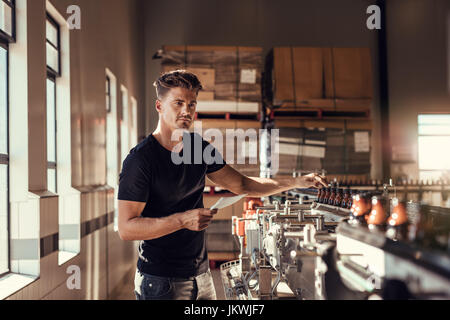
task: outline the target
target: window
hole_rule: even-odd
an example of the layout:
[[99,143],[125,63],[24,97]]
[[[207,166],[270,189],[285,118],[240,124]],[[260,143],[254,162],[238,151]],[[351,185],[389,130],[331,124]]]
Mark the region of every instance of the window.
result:
[[419,169],[420,179],[423,180],[450,179],[450,114],[423,114],[418,116],[418,149]]
[[136,146],[138,142],[138,138],[137,117],[137,109],[138,105],[137,104],[137,100],[133,97],[131,97],[131,108],[130,129],[130,143],[131,143],[130,147],[132,148]]
[[111,104],[111,80],[109,76],[107,76],[106,79],[106,107],[107,113],[110,113],[112,111]]
[[56,159],[57,152],[56,147],[57,143],[56,138],[56,121],[57,117],[56,112],[56,78],[60,76],[60,37],[59,26],[51,16],[47,14],[46,30],[47,65],[47,168],[48,190],[54,193],[57,193],[57,157]]
[[0,0],[0,275],[10,272],[9,247],[9,119],[9,58],[8,54],[9,50],[9,43],[14,42],[15,36],[15,4],[13,0]]
[[122,118],[120,123],[121,137],[121,165],[129,153],[129,111],[128,94],[128,90],[123,86],[121,87],[122,95]]
[[8,174],[9,170],[8,141],[8,97],[8,54],[7,45],[0,42],[0,275],[9,271],[8,221],[9,187]]
[[54,193],[58,192],[57,191],[56,176],[56,86],[55,79],[49,76],[47,79],[47,168],[48,186],[48,190]]
[[116,188],[118,183],[117,179],[118,173],[118,155],[117,144],[118,140],[117,133],[117,88],[116,79],[112,72],[106,69],[106,108],[107,112],[106,117],[106,160],[107,184],[111,187]]
[[119,174],[118,169],[119,154],[118,145],[118,135],[117,112],[117,81],[115,75],[108,69],[106,69],[106,108],[107,112],[106,117],[106,160],[107,184],[114,189],[114,215],[113,213],[114,230],[118,232],[118,223],[117,219],[118,215],[118,202],[117,197],[118,193],[118,178]]
[[47,69],[47,120],[48,176],[48,190],[58,195],[58,221],[59,225],[58,236],[58,265],[62,265],[80,253],[81,243],[81,192],[72,187],[71,146],[71,106],[70,41],[70,30],[65,17],[47,0],[46,5],[47,12],[46,29]]
[[15,0],[0,0],[0,36],[10,42],[14,42],[15,36]]
[[56,76],[60,76],[60,33],[59,26],[53,18],[49,15],[47,15],[46,28],[46,35],[47,41],[46,39],[47,59],[47,68],[50,72]]

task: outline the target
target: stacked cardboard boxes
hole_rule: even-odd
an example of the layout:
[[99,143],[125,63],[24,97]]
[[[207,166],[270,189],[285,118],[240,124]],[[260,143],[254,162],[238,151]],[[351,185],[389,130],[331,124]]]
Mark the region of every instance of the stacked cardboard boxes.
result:
[[163,46],[162,72],[179,69],[185,69],[198,75],[204,89],[199,95],[198,112],[208,112],[223,113],[227,112],[240,113],[258,113],[260,109],[261,93],[262,53],[262,48],[256,47],[212,46]]
[[370,49],[366,48],[320,48],[298,47],[276,47],[271,51],[266,60],[265,98],[273,106],[280,106],[284,108],[303,108],[307,107],[330,108],[337,110],[348,110],[364,108],[370,109],[373,96]]
[[370,131],[352,130],[348,130],[346,133],[346,163],[347,167],[345,172],[352,174],[370,174],[371,169],[370,160],[371,156],[370,155],[371,148],[370,143]]
[[323,167],[328,174],[341,173],[346,173],[346,152],[345,129],[338,129],[328,128],[326,131],[326,154],[323,163]]
[[322,169],[322,160],[325,155],[325,136],[323,131],[319,129],[295,128],[279,128],[279,152],[278,156],[279,162],[279,168],[278,173],[284,175],[288,175],[297,170],[313,171]]
[[[192,130],[197,130],[201,125],[202,137],[220,151],[226,163],[240,172],[245,175],[258,177],[260,174],[260,164],[259,149],[260,139],[259,130],[261,125],[259,121],[241,120],[204,119],[195,121]],[[237,138],[239,136],[242,138]]]
[[[295,170],[313,171],[323,169],[329,174],[370,174],[370,133],[371,127],[370,120],[350,119],[358,114],[370,114],[373,95],[370,49],[366,48],[322,48],[300,47],[276,47],[267,55],[264,82],[264,100],[269,108],[276,108],[274,127],[280,129],[279,174],[290,174]],[[321,112],[332,112],[336,115],[345,115],[346,120],[322,120]],[[311,119],[305,110],[318,110]]]
[[[316,171],[325,170],[327,174],[340,175],[369,175],[371,170],[370,154],[371,150],[370,144],[371,126],[370,121],[354,123],[350,121],[338,121],[334,122],[320,121],[300,121],[297,123],[292,123],[292,127],[283,127],[279,128],[279,151],[278,155],[279,163],[279,167],[278,174],[285,175],[290,175],[294,171]],[[278,122],[279,125],[283,125],[283,122]]]

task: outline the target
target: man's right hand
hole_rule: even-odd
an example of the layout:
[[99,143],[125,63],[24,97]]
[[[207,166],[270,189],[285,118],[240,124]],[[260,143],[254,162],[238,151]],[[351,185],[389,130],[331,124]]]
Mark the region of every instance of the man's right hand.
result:
[[217,212],[217,209],[212,210],[204,208],[199,208],[184,212],[179,214],[182,222],[183,228],[193,231],[202,231],[208,227],[212,219]]

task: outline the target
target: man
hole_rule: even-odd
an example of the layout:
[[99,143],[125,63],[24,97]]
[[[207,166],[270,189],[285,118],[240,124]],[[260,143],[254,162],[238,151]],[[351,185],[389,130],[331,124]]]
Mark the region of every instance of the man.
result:
[[[244,176],[225,163],[215,148],[210,155],[221,160],[212,162],[203,160],[203,151],[210,144],[201,139],[202,151],[201,162],[174,164],[173,155],[190,151],[181,135],[173,141],[173,135],[176,131],[189,129],[193,122],[197,101],[197,96],[202,87],[197,77],[191,73],[180,70],[164,74],[154,84],[157,92],[156,109],[159,114],[159,122],[156,130],[133,149],[124,162],[120,178],[118,198],[119,202],[118,228],[121,239],[131,241],[140,240],[139,255],[135,280],[135,294],[137,299],[143,300],[166,299],[210,300],[217,299],[211,275],[205,244],[205,231],[217,211],[203,208],[203,194],[205,175],[216,184],[236,194],[247,194],[251,197],[261,197],[298,187],[318,187],[326,184],[325,178],[315,175],[294,178],[278,179],[264,179]],[[186,137],[196,137],[192,134]]]

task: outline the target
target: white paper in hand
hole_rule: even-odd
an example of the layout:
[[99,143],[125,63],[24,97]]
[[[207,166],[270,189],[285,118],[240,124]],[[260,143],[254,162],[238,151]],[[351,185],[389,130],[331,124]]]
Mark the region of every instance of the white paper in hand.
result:
[[211,210],[216,209],[222,209],[231,205],[232,205],[237,202],[243,198],[247,196],[247,194],[243,194],[245,195],[240,195],[232,197],[223,197],[221,198],[210,208]]

